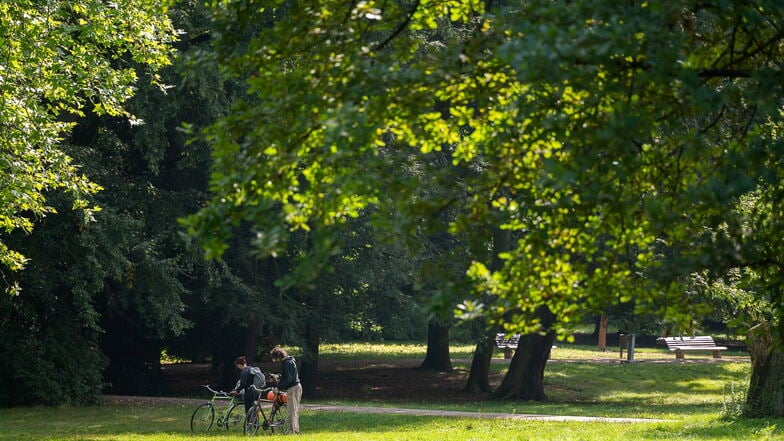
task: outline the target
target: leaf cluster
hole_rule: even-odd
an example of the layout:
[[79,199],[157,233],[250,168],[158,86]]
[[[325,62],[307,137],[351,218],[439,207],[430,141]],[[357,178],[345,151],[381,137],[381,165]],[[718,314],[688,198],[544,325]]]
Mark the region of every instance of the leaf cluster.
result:
[[[64,191],[72,196],[74,209],[84,209],[87,220],[97,208],[90,205],[85,198],[101,189],[83,174],[58,145],[73,127],[75,119],[91,112],[100,115],[124,116],[133,122],[137,120],[121,106],[133,93],[137,75],[137,66],[147,66],[153,82],[158,81],[154,71],[169,64],[174,31],[166,15],[166,3],[139,0],[111,3],[92,1],[51,1],[11,0],[0,4],[0,138],[0,229],[5,233],[17,230],[30,232],[36,219],[55,211],[46,201],[46,193],[53,191]],[[20,270],[26,263],[25,257],[0,241],[0,265],[13,270]]]

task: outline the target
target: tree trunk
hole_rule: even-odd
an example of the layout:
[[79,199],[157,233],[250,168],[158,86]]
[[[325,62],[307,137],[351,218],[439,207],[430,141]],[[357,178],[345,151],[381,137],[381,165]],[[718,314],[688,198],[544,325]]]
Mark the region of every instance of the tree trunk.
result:
[[[490,329],[485,331],[484,338],[478,342],[473,356],[468,379],[464,390],[472,393],[491,392],[491,388],[489,384],[489,374],[495,343],[496,329]],[[500,257],[501,254],[510,250],[512,239],[511,231],[494,227],[491,229],[493,250],[493,256],[490,269],[494,271],[502,270],[504,262]]]
[[440,319],[436,318],[430,320],[428,324],[427,351],[426,356],[423,362],[420,366],[420,369],[428,369],[443,372],[449,372],[453,370],[449,349],[449,326]]
[[598,338],[598,351],[603,352],[607,352],[607,339],[608,317],[606,314],[602,314],[599,319]]
[[[553,331],[548,331],[544,334],[529,334],[521,337],[505,377],[495,394],[498,398],[542,401],[546,400],[543,381],[545,367],[556,335]],[[550,311],[543,308],[539,313],[544,329],[549,329],[555,318]]]
[[495,330],[486,331],[481,341],[478,342],[473,356],[469,374],[464,390],[471,393],[476,393],[491,392],[491,388],[489,384],[489,376],[490,368],[495,342]]
[[762,324],[754,327],[747,333],[747,342],[752,361],[752,367],[751,378],[744,411],[744,416],[751,417],[784,417],[784,378],[781,374],[784,369],[784,351],[780,345],[774,344],[771,330],[767,324]]
[[303,355],[299,371],[300,378],[303,389],[303,398],[313,399],[317,397],[318,373],[318,364],[320,344],[320,330],[318,324],[313,320],[308,320],[305,329],[305,338],[303,350]]

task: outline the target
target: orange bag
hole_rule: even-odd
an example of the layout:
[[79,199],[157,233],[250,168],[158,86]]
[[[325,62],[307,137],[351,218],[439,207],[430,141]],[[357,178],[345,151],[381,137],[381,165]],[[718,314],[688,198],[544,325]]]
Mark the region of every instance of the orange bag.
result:
[[[287,403],[287,397],[285,393],[280,393],[277,398],[278,402],[283,403]],[[267,395],[267,400],[270,401],[274,401],[276,397],[276,396],[275,392],[271,391],[269,391]]]

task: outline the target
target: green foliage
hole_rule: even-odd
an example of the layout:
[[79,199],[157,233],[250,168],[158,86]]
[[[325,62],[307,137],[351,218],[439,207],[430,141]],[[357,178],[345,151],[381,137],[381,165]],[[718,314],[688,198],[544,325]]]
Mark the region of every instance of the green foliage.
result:
[[[0,122],[0,230],[6,233],[18,230],[30,232],[36,219],[55,211],[45,200],[48,192],[62,190],[72,196],[72,209],[83,209],[87,221],[96,209],[86,199],[101,188],[90,180],[58,145],[74,126],[74,121],[89,112],[99,115],[121,116],[135,123],[140,122],[121,106],[132,95],[137,77],[136,66],[145,66],[153,82],[159,82],[155,70],[168,64],[174,32],[166,15],[167,3],[137,0],[107,4],[96,1],[47,1],[13,0],[4,2],[0,6]],[[0,245],[0,264],[14,272],[26,265],[25,257],[2,241]],[[8,285],[12,292],[18,292],[18,285]]]
[[747,397],[745,385],[731,383],[726,389],[725,397],[723,402],[721,414],[725,418],[730,419],[734,419],[742,417],[745,414]]
[[694,274],[690,280],[689,286],[693,295],[704,296],[704,303],[711,305],[711,311],[707,318],[717,323],[723,323],[732,331],[736,333],[744,333],[757,323],[769,322],[773,319],[771,305],[763,296],[755,291],[761,287],[755,286],[755,282],[759,278],[749,270],[733,269],[727,273],[725,277],[712,280],[705,274]]
[[[250,221],[260,232],[255,244],[263,254],[278,254],[296,231],[312,232],[318,239],[308,253],[317,261],[338,251],[335,231],[370,207],[393,217],[382,224],[401,239],[417,237],[418,227],[452,207],[454,217],[441,224],[441,230],[479,239],[492,225],[514,233],[512,248],[499,255],[504,265],[493,267],[490,253],[476,253],[468,271],[478,297],[465,303],[464,310],[487,315],[514,332],[540,331],[537,312],[543,304],[557,317],[556,328],[563,334],[584,315],[633,300],[637,313],[649,311],[684,324],[703,311],[695,298],[684,295],[683,283],[690,272],[739,260],[724,246],[718,251],[708,232],[726,224],[736,234],[732,208],[739,197],[761,185],[779,186],[781,171],[780,113],[782,8],[777,2],[672,2],[668,3],[572,1],[493,2],[494,8],[486,11],[480,2],[439,2],[393,3],[321,1],[316,5],[279,3],[243,16],[242,6],[223,1],[212,6],[217,30],[236,25],[246,31],[247,45],[221,32],[215,33],[219,61],[229,76],[246,81],[250,97],[201,135],[213,148],[216,162],[211,181],[214,199],[186,224],[214,256],[220,255],[233,225]],[[744,264],[756,263],[769,269],[762,279],[777,281],[778,257],[741,243]],[[432,161],[445,156],[447,173],[425,175],[424,185],[412,174],[389,171]],[[420,188],[444,184],[452,177],[451,192],[421,192]],[[770,197],[773,214],[782,198]]]
[[[102,371],[108,361],[98,349],[100,335],[92,296],[104,275],[94,267],[92,274],[83,272],[91,264],[81,259],[89,248],[74,226],[80,220],[74,213],[66,214],[47,218],[38,229],[22,239],[12,235],[10,243],[33,258],[25,272],[26,278],[19,283],[26,292],[18,296],[3,296],[0,302],[1,319],[0,324],[0,353],[4,360],[0,385],[0,405],[39,404],[75,404],[96,403],[102,382]],[[49,198],[54,207],[70,203],[61,197]]]
[[[56,148],[104,191],[82,196],[103,209],[93,213],[88,221],[71,210],[72,196],[44,189],[51,211],[30,234],[18,229],[2,240],[32,260],[25,271],[14,274],[9,283],[16,283],[27,292],[6,302],[13,311],[0,327],[0,358],[20,361],[6,364],[2,379],[3,403],[94,403],[102,389],[131,392],[161,393],[159,362],[161,348],[192,326],[203,298],[222,293],[237,275],[216,265],[203,263],[202,253],[179,234],[176,218],[201,206],[206,186],[210,154],[205,144],[186,145],[186,136],[177,129],[186,116],[195,125],[224,114],[229,88],[218,79],[217,69],[205,64],[201,76],[183,80],[174,68],[164,68],[154,60],[135,59],[132,54],[171,55],[171,27],[164,4],[134,1],[113,5],[96,2],[47,2],[52,11],[87,7],[86,14],[106,14],[117,22],[90,20],[84,33],[100,39],[83,61],[91,63],[92,74],[98,75],[101,67],[119,68],[130,77],[152,76],[153,81],[140,80],[134,98],[122,97],[124,110],[101,114],[107,104],[87,92],[63,99],[85,100],[84,115],[67,116],[69,131],[58,134]],[[204,22],[197,5],[184,2],[170,12],[176,26],[196,36],[204,32]],[[31,375],[30,360],[41,359],[41,366],[58,373],[50,380]],[[112,70],[99,78],[83,80],[102,88],[101,79],[111,80]],[[67,31],[81,43],[75,17]],[[193,49],[198,40],[177,43],[184,51]],[[114,48],[105,38],[122,39],[122,47]],[[131,114],[145,125],[127,124]],[[101,91],[115,97],[123,89]],[[91,113],[90,101],[103,105]],[[49,314],[50,307],[59,312],[65,319]],[[177,85],[164,91],[159,87],[164,83]],[[225,325],[237,330],[239,319]],[[92,58],[106,57],[107,66]],[[41,390],[40,382],[45,381],[50,391]],[[161,38],[156,46],[146,38]],[[123,20],[143,20],[125,25]],[[49,387],[55,377],[60,385]],[[59,348],[69,351],[67,356],[59,353]],[[144,34],[146,28],[159,34]],[[73,67],[60,62],[61,69]]]

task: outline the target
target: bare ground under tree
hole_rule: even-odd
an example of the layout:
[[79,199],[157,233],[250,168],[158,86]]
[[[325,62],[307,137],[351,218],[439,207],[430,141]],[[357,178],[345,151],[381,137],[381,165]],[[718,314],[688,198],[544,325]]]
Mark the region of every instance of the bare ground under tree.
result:
[[[375,404],[394,402],[471,402],[488,397],[463,392],[468,373],[465,368],[457,368],[450,372],[440,372],[418,368],[422,360],[396,360],[377,362],[329,361],[320,361],[317,391],[319,401],[342,400],[361,401],[370,404]],[[169,393],[176,396],[198,397],[206,395],[202,385],[209,384],[215,387],[219,382],[219,375],[210,371],[210,364],[169,364],[163,366],[163,377]],[[265,372],[277,372],[280,367],[273,363],[256,363]],[[490,379],[492,385],[497,385],[502,379],[501,374],[496,374]]]
[[[316,398],[321,402],[339,401],[357,401],[369,405],[389,403],[463,403],[491,399],[488,395],[477,395],[463,391],[468,374],[467,367],[470,360],[454,360],[457,367],[452,372],[440,372],[418,368],[422,360],[408,360],[387,361],[320,361],[319,366],[319,381]],[[209,364],[189,364],[169,364],[163,366],[163,376],[167,389],[166,394],[183,397],[207,397],[202,385],[219,386],[219,376],[211,372]],[[706,363],[747,360],[748,357],[726,356],[719,360],[704,357],[681,361],[688,363]],[[617,363],[621,361],[604,359],[591,360],[551,360],[547,363]],[[255,363],[265,372],[278,372],[280,365],[273,363]],[[491,373],[490,384],[495,389],[503,380],[503,372]],[[675,363],[674,357],[641,361],[641,363]],[[493,359],[493,363],[508,364],[509,360]]]

